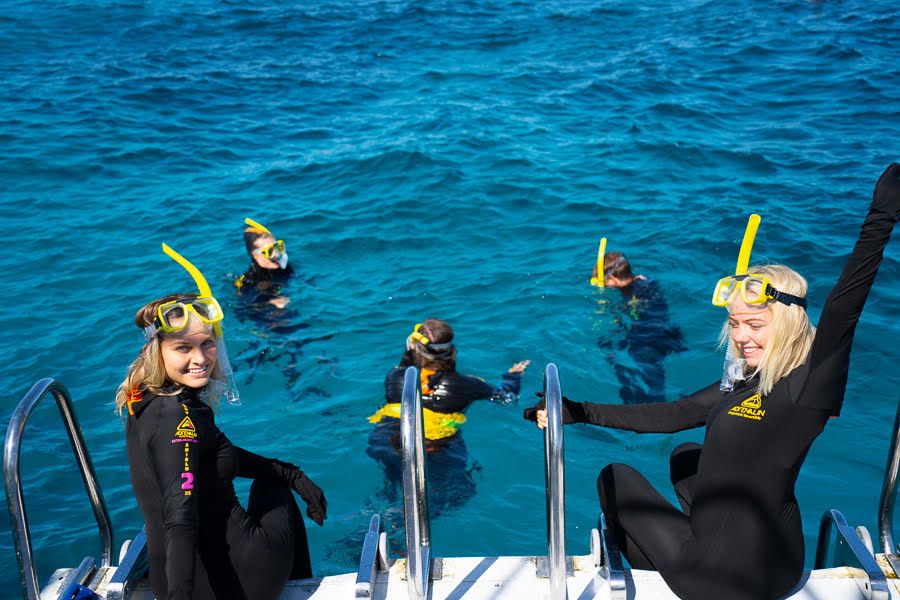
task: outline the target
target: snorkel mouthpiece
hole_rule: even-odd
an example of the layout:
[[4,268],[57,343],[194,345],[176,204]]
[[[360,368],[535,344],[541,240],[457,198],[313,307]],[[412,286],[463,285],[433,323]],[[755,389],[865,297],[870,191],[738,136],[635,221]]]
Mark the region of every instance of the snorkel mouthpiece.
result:
[[[240,405],[240,396],[225,344],[221,321],[212,324],[216,340],[219,364],[223,374],[225,381],[221,383],[210,381],[207,387],[207,393],[214,395],[224,394],[228,402],[233,405]],[[206,279],[196,267],[181,255],[163,242],[162,247],[164,253],[180,265],[190,274],[198,288],[199,297],[212,297],[211,290]]]

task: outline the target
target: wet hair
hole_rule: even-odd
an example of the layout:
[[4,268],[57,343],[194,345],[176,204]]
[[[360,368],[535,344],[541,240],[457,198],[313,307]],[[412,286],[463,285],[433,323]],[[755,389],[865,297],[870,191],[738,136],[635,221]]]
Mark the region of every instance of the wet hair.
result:
[[[431,369],[435,371],[450,372],[455,371],[456,348],[452,345],[448,348],[438,351],[433,351],[429,348],[430,344],[424,346],[417,343],[412,347],[417,367],[421,369]],[[441,344],[452,343],[454,336],[453,330],[449,323],[435,318],[428,318],[422,324],[418,331],[435,344]]]
[[604,259],[604,279],[611,276],[621,279],[629,279],[634,277],[630,264],[623,253],[615,252],[610,252],[605,254]]
[[[161,341],[172,335],[159,330],[151,339],[146,341],[139,354],[129,367],[127,375],[117,389],[115,399],[116,411],[120,416],[134,390],[147,391],[160,396],[176,396],[183,390],[183,386],[175,386],[168,380],[161,350]],[[186,294],[171,294],[148,303],[139,309],[134,318],[135,325],[142,330],[156,321],[159,306],[167,302],[189,300],[199,296],[195,292]],[[224,379],[218,360],[210,373],[210,379],[223,381]]]
[[[771,333],[758,366],[749,376],[759,375],[759,383],[757,392],[764,396],[770,393],[777,382],[806,361],[815,336],[815,328],[811,323],[805,309],[795,304],[788,305],[772,300],[765,305],[772,312]],[[747,273],[765,275],[773,287],[782,292],[803,298],[807,296],[808,286],[806,280],[795,271],[786,266],[785,265],[751,266]],[[731,339],[729,321],[725,320],[720,336],[720,347],[731,344],[735,356],[740,356],[739,350]],[[728,304],[729,314],[733,309],[733,302]],[[741,298],[737,293],[734,298]]]

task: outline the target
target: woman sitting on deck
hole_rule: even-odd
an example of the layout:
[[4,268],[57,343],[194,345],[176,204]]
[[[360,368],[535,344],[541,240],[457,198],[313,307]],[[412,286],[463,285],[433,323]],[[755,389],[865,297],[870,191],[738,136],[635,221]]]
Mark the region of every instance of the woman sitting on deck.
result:
[[[326,501],[323,492],[295,465],[259,456],[232,444],[215,424],[214,408],[228,384],[221,365],[227,364],[218,323],[224,318],[218,302],[208,294],[172,294],[147,304],[136,313],[135,324],[145,332],[146,342],[116,393],[118,413],[127,412],[126,439],[132,485],[146,525],[150,583],[156,599],[276,599],[289,578],[312,577],[304,520],[290,490],[298,492],[308,505],[307,514],[320,525],[326,517]],[[246,511],[239,503],[233,484],[234,477],[254,478]],[[208,290],[205,280],[197,286]]]

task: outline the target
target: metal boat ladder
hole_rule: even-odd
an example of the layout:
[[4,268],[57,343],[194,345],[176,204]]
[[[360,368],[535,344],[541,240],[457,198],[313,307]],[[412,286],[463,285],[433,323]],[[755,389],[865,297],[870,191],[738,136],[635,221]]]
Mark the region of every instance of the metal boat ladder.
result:
[[[101,540],[101,567],[110,567],[112,563],[113,534],[109,516],[93,465],[67,390],[63,385],[50,377],[37,382],[18,405],[9,422],[4,450],[4,480],[22,593],[27,600],[40,600],[40,591],[34,559],[30,531],[24,501],[20,470],[20,446],[27,420],[41,400],[49,393],[54,397],[68,435],[97,523]],[[85,557],[79,567],[70,572],[67,579],[60,588],[63,593],[86,581],[96,569],[95,558]]]

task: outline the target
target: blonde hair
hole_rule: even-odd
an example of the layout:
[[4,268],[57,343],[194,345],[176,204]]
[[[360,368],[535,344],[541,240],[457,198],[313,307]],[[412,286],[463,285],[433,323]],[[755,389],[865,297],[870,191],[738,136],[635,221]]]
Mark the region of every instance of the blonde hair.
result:
[[[762,355],[759,364],[749,377],[759,375],[759,384],[756,391],[764,396],[770,393],[777,382],[806,361],[815,336],[815,328],[811,324],[805,309],[795,304],[788,305],[771,299],[765,305],[772,313],[771,334]],[[778,291],[803,298],[807,297],[807,281],[795,271],[784,265],[751,266],[748,273],[764,275]],[[731,338],[729,321],[725,320],[719,339],[720,348],[728,344],[736,357],[740,353]],[[731,314],[733,302],[729,302],[727,309]]]
[[[181,386],[173,388],[167,377],[164,360],[161,351],[161,341],[168,336],[165,332],[160,331],[145,343],[137,357],[129,367],[126,377],[118,387],[115,395],[116,412],[121,415],[133,393],[140,391],[148,391],[159,396],[176,396],[184,390]],[[153,301],[140,308],[135,315],[134,323],[141,329],[153,324],[156,318],[158,308],[161,304],[172,301],[178,301],[196,298],[198,294],[173,294]],[[211,381],[225,381],[218,360],[210,373]],[[200,398],[215,408],[218,404],[218,397],[206,398],[214,394],[203,394]],[[197,318],[188,313],[191,319]]]

